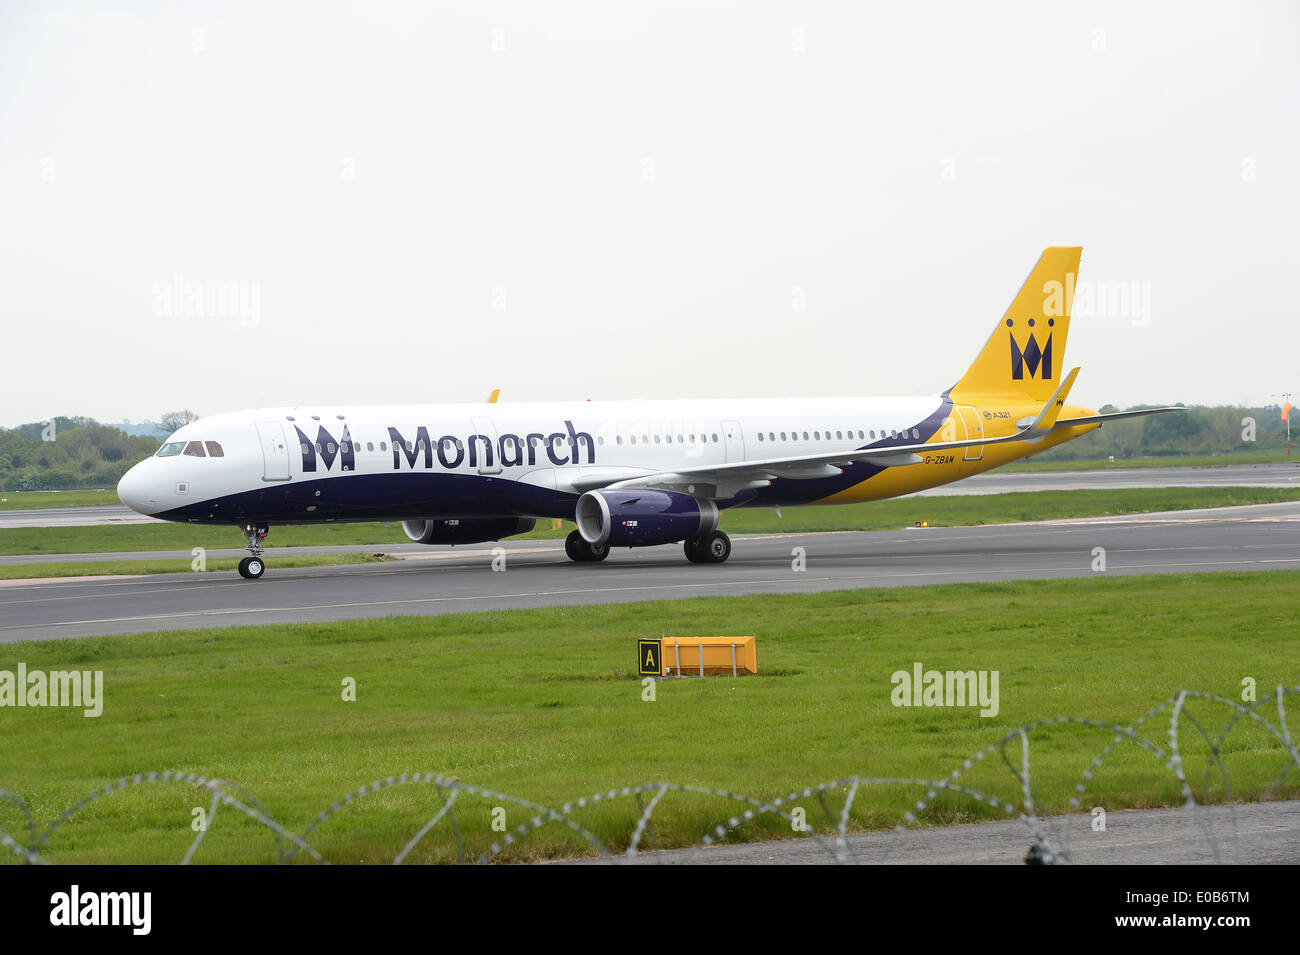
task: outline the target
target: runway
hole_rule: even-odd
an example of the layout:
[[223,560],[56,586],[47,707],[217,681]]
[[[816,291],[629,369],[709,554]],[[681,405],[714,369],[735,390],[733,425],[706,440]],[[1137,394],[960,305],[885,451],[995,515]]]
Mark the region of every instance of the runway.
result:
[[[526,541],[505,545],[505,571],[493,571],[491,549],[432,549],[428,555],[392,563],[277,570],[274,547],[267,552],[268,571],[261,581],[245,581],[232,574],[174,574],[139,577],[4,582],[0,589],[0,643],[136,632],[332,620],[727,595],[787,593],[964,582],[1096,576],[1094,548],[1105,548],[1106,575],[1300,569],[1300,501],[1232,508],[993,526],[735,537],[732,558],[723,565],[690,565],[675,546],[618,551],[602,564],[572,564],[563,555],[561,541]],[[804,570],[796,569],[801,548]]]
[[[1299,457],[1295,463],[1201,467],[1121,468],[1078,471],[1024,472],[993,471],[908,496],[980,495],[1051,490],[1192,487],[1241,487],[1300,488],[1300,461]],[[0,504],[0,530],[28,527],[62,527],[157,523],[155,519],[138,514],[119,504],[15,510],[7,510]]]

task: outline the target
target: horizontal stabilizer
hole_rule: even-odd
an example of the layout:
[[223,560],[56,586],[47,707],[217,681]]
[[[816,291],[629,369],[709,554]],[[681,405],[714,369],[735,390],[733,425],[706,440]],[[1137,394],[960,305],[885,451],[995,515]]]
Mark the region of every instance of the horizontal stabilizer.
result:
[[1056,426],[1063,427],[1096,423],[1100,424],[1113,420],[1172,412],[1178,412],[1188,410],[1182,406],[1165,407],[1132,411],[1101,414],[1058,420]]

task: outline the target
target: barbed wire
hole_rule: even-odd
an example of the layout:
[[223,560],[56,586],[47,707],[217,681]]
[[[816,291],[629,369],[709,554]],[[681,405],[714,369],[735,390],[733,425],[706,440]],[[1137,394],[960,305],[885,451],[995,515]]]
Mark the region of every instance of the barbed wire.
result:
[[[960,796],[1026,823],[1031,839],[1030,861],[1072,862],[1069,830],[1043,811],[1043,802],[1031,783],[1031,734],[1051,726],[1070,725],[1107,731],[1113,736],[1075,782],[1068,804],[1077,813],[1098,771],[1121,743],[1130,742],[1156,760],[1177,781],[1184,808],[1209,845],[1216,863],[1224,861],[1219,842],[1198,807],[1209,802],[1214,774],[1221,780],[1232,831],[1230,862],[1239,860],[1240,839],[1223,748],[1228,735],[1244,720],[1260,726],[1280,744],[1288,758],[1260,796],[1262,802],[1274,794],[1292,770],[1300,771],[1300,757],[1286,720],[1286,698],[1300,693],[1300,687],[1277,686],[1274,692],[1249,706],[1214,694],[1184,690],[1155,705],[1129,726],[1075,715],[1046,718],[1017,727],[973,754],[942,779],[851,775],[804,788],[770,800],[721,789],[659,781],[598,792],[552,807],[429,771],[381,777],[345,794],[317,814],[300,835],[287,828],[254,796],[230,781],[174,770],[139,773],[116,780],[78,800],[41,831],[27,798],[0,788],[0,804],[8,803],[23,817],[24,837],[0,830],[0,845],[27,864],[47,864],[42,852],[52,838],[92,804],[137,787],[160,783],[196,787],[210,794],[206,817],[180,862],[191,864],[222,807],[236,811],[264,828],[272,838],[279,863],[292,863],[301,853],[324,865],[329,860],[308,841],[339,813],[372,795],[402,786],[433,785],[440,806],[399,850],[393,864],[402,864],[428,835],[441,827],[451,836],[459,863],[493,861],[514,844],[552,823],[565,827],[603,857],[614,856],[617,851],[574,817],[579,810],[624,799],[635,800],[638,814],[622,856],[638,856],[645,838],[657,845],[653,824],[665,796],[673,792],[735,802],[738,809],[706,830],[693,848],[697,852],[716,844],[747,824],[768,815],[785,821],[801,838],[814,840],[834,863],[858,862],[848,838],[854,805],[865,787],[904,786],[926,790],[894,825],[894,833],[906,832],[943,793]],[[528,820],[504,831],[476,855],[467,850],[455,808],[463,795],[527,810]],[[1017,802],[962,783],[961,778],[996,752],[1017,783]],[[1185,771],[1180,726],[1189,723],[1208,751],[1201,799],[1199,803]],[[1212,738],[1187,707],[1191,699],[1227,707],[1232,713],[1221,731]],[[795,803],[814,798],[824,813],[829,836],[813,829]],[[1167,745],[1139,736],[1139,731],[1168,710]],[[837,813],[827,804],[826,794],[843,789],[844,801]],[[1276,725],[1260,714],[1270,704],[1276,707]],[[1018,742],[1016,759],[1007,751]]]

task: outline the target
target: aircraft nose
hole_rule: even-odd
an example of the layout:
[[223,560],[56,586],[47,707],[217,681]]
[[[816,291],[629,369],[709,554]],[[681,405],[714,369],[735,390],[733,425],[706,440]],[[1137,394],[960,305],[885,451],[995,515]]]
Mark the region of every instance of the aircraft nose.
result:
[[139,513],[149,515],[158,510],[157,496],[145,471],[148,462],[141,462],[130,469],[120,481],[117,487],[118,497],[126,506]]

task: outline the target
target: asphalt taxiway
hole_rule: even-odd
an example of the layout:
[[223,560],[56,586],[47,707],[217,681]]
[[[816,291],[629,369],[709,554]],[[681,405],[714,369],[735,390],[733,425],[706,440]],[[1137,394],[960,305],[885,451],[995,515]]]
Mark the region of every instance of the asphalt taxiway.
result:
[[[1129,574],[1300,569],[1300,501],[1232,508],[976,527],[735,536],[732,558],[724,565],[691,565],[676,546],[617,551],[601,564],[576,564],[565,559],[560,541],[505,542],[503,571],[494,570],[493,551],[487,547],[426,549],[428,553],[393,562],[298,569],[276,568],[276,548],[268,548],[266,576],[249,582],[233,574],[170,574],[136,577],[6,581],[0,584],[0,643],[151,631],[334,620],[729,595],[812,592],[859,588]],[[1097,571],[1097,547],[1105,550],[1105,571]]]

